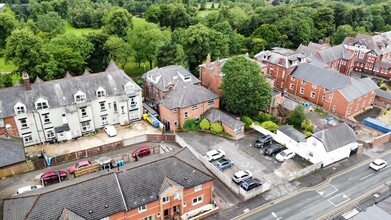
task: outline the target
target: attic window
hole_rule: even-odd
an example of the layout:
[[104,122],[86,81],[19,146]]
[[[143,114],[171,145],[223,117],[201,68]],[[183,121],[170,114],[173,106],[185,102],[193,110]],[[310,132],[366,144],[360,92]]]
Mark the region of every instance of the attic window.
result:
[[44,109],[48,108],[48,104],[47,101],[41,98],[35,103],[35,106],[37,110]]
[[96,96],[100,98],[101,97],[105,97],[106,95],[105,91],[101,86],[96,92]]
[[19,102],[14,106],[15,115],[16,114],[21,114],[26,113],[26,106]]
[[134,84],[133,84],[130,82],[128,82],[124,87],[125,93],[133,93],[135,88]]
[[76,103],[79,103],[86,102],[86,94],[80,91],[79,91],[74,95],[74,99]]

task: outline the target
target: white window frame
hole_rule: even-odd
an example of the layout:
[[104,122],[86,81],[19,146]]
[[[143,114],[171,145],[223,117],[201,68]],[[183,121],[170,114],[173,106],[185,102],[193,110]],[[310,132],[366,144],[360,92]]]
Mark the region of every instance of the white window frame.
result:
[[100,102],[99,103],[100,107],[100,111],[102,112],[107,110],[106,107],[106,102],[104,101]]
[[147,211],[147,204],[145,204],[138,207],[138,213],[141,213]]
[[[192,199],[192,205],[195,206],[193,205],[198,205],[198,204],[203,202],[203,196],[199,196]],[[193,201],[196,200],[196,202]]]
[[317,88],[317,85],[313,84],[312,83],[312,88],[315,89]]
[[26,112],[26,106],[23,104],[19,102],[15,104],[14,109],[16,115],[21,114],[27,113]]
[[315,98],[316,94],[315,92],[311,91],[310,96],[311,98]]
[[51,130],[47,130],[45,131],[46,135],[47,138],[50,139],[55,137],[55,134],[54,129],[49,129]]
[[184,113],[184,117],[185,119],[189,118],[189,113],[187,112]]
[[322,102],[326,101],[325,100],[325,96],[322,96]]
[[172,111],[175,113],[179,112],[178,111],[178,108],[174,108]]
[[305,91],[303,87],[301,87],[300,90],[300,94],[304,94]]
[[[20,125],[21,123],[21,128],[23,129],[28,128],[27,118],[20,118],[19,121]],[[24,122],[22,122],[23,119]]]
[[200,184],[194,187],[194,191],[197,192],[201,190],[202,190],[202,184]]
[[304,80],[302,80],[301,84],[304,85],[306,84],[306,81]]
[[182,193],[180,192],[176,192],[174,195],[174,200],[180,200],[182,197]]
[[174,124],[175,127],[179,126],[178,125],[178,121],[175,121]]
[[291,78],[292,81],[295,81],[295,77],[293,75]]
[[50,107],[49,106],[47,100],[43,99],[44,98],[39,98],[35,103],[35,108],[38,110],[42,109],[46,109]]
[[75,103],[83,103],[87,101],[86,96],[86,94],[84,92],[80,91],[79,91],[74,95],[74,99]]
[[32,135],[28,134],[30,135],[27,135],[23,136],[23,139],[24,143],[29,143],[33,142]]
[[192,110],[194,110],[198,108],[198,104],[194,104],[196,105],[192,105]]
[[108,125],[109,124],[108,119],[108,115],[103,115],[101,116],[102,126]]
[[134,83],[128,82],[124,85],[124,89],[126,94],[133,93],[135,90],[135,85],[133,84]]
[[99,98],[104,97],[106,96],[106,92],[105,89],[104,89],[101,87],[100,86],[96,92],[96,96]]
[[82,132],[85,132],[92,131],[92,128],[91,121],[84,121],[86,122],[81,122],[80,124],[82,128]]
[[164,196],[166,197],[162,197],[162,203],[164,204],[170,202],[170,197],[168,196]]
[[80,108],[81,116],[82,117],[87,117],[88,116],[86,108]]
[[294,84],[291,83],[290,85],[290,89],[293,90],[294,88]]
[[214,104],[214,100],[212,99],[213,100],[208,100],[208,104],[210,105]]
[[51,123],[49,115],[49,113],[44,113],[46,114],[42,114],[42,119],[44,123],[44,124],[48,124]]

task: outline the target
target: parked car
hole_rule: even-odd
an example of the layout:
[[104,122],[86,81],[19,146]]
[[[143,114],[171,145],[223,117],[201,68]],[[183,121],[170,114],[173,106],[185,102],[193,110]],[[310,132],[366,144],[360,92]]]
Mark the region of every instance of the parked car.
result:
[[62,181],[68,178],[68,176],[66,170],[62,170],[56,171],[53,170],[46,172],[42,175],[40,179],[44,186],[45,186],[48,184],[56,182],[60,182],[60,180]]
[[28,186],[27,186],[20,188],[16,191],[16,194],[19,194],[31,191],[42,188],[44,187],[41,185],[30,185]]
[[269,144],[271,144],[273,140],[273,137],[270,135],[261,135],[261,137],[257,140],[255,141],[254,146],[254,147],[258,148],[262,148]]
[[250,171],[246,170],[242,170],[240,171],[239,171],[235,173],[234,173],[232,178],[234,182],[238,184],[242,181],[247,179],[252,178],[252,173]]
[[295,152],[294,152],[290,149],[286,149],[280,152],[281,153],[276,154],[275,159],[278,161],[282,162],[289,159],[293,158],[295,156]]
[[114,163],[113,159],[106,157],[102,157],[96,160],[95,161],[95,162],[100,164],[102,169],[109,169],[107,168],[112,169],[114,167]]
[[370,168],[374,169],[374,170],[378,171],[386,167],[387,166],[387,162],[381,159],[378,159],[374,160],[374,161],[370,163]]
[[74,174],[75,170],[79,169],[83,167],[85,167],[91,165],[91,162],[89,160],[86,160],[79,162],[69,168],[70,174]]
[[214,161],[215,160],[221,159],[221,158],[225,157],[225,152],[222,150],[218,149],[216,150],[212,150],[206,153],[207,160],[210,162]]
[[241,182],[240,187],[244,189],[246,191],[248,191],[257,187],[261,185],[262,185],[260,180],[256,178],[250,178]]
[[141,146],[139,147],[135,150],[132,152],[132,157],[135,158],[136,158],[136,156],[137,154],[137,157],[141,157],[150,155],[151,153],[151,151],[149,147],[147,146]]
[[272,156],[276,154],[277,154],[283,150],[283,147],[279,144],[273,144],[269,146],[269,148],[268,146],[264,152],[265,155]]
[[220,171],[222,171],[233,166],[234,164],[231,160],[224,158],[219,160],[218,160],[216,164],[216,167],[220,169]]
[[109,125],[104,128],[104,129],[107,134],[109,137],[113,137],[117,135],[117,132],[115,127],[111,125]]

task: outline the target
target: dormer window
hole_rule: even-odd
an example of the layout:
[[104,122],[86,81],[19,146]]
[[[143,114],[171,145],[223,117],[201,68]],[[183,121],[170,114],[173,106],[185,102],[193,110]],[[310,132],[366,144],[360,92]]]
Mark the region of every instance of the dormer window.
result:
[[100,86],[96,92],[96,95],[98,98],[103,97],[107,96],[106,95],[106,94],[105,90],[101,87]]
[[124,86],[125,93],[133,93],[135,89],[135,85],[133,83],[129,82]]
[[26,106],[23,104],[19,102],[14,106],[15,115],[16,114],[22,114],[26,113]]
[[80,91],[79,91],[74,95],[74,99],[76,103],[81,103],[86,102],[87,98],[86,100],[86,94]]
[[48,107],[48,102],[44,99],[40,98],[35,104],[36,109],[38,110],[43,109],[47,109]]

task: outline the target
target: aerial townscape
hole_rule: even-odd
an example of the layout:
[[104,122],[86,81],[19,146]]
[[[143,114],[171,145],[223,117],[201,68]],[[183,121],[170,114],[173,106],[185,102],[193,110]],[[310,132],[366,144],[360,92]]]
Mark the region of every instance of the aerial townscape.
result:
[[391,0],[49,0],[0,0],[0,219],[9,220],[261,220],[391,220],[391,143]]

